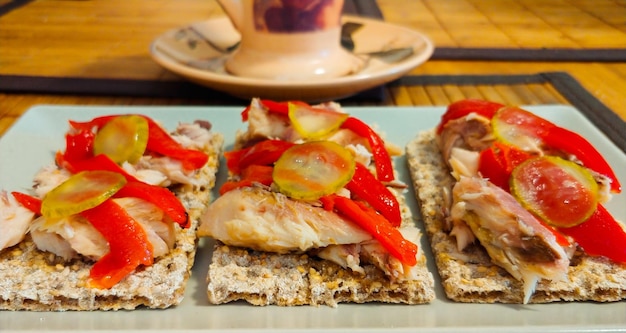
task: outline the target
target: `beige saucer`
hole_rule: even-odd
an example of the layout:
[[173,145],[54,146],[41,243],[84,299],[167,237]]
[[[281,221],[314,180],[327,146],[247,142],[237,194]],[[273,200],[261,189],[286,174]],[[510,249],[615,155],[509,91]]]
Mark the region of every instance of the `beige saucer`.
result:
[[[397,79],[429,59],[435,47],[428,37],[414,30],[376,20],[350,16],[346,16],[342,18],[343,23],[353,23],[362,25],[352,36],[355,46],[352,55],[365,61],[362,70],[340,77],[315,80],[276,80],[251,78],[235,76],[225,71],[224,62],[237,46],[240,36],[226,17],[199,22],[167,32],[156,39],[150,47],[152,58],[163,67],[195,83],[245,99],[253,97],[269,98],[279,100],[296,99],[308,101],[333,100],[346,97]],[[383,57],[371,54],[396,49],[402,51]]]

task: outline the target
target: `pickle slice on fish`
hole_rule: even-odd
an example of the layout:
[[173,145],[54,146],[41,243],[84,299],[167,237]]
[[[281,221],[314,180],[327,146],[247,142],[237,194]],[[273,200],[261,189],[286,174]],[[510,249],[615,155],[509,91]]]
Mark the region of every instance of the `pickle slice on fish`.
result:
[[513,170],[511,180],[511,192],[525,208],[537,215],[550,224],[557,227],[571,227],[582,223],[590,217],[597,208],[598,200],[598,185],[595,181],[591,172],[575,163],[558,157],[550,156],[542,156],[525,161]]
[[355,171],[355,161],[351,152],[339,144],[328,141],[314,141],[293,146],[285,151],[275,164],[272,176],[275,184],[280,192],[295,199],[314,200],[326,195],[331,194],[345,186],[351,179]]
[[147,146],[149,131],[149,126],[148,122],[144,117],[137,115],[122,115],[114,118],[101,128],[96,135],[94,139],[94,155],[105,154],[114,161],[119,164],[127,161],[131,163],[136,163],[143,154]]
[[332,133],[338,129],[349,116],[348,114],[320,108],[315,108],[308,105],[297,103],[288,103],[288,116],[293,126],[300,135],[307,139],[318,139]]
[[61,184],[50,191],[42,200],[41,212],[43,216],[50,219],[61,218],[75,214],[97,206],[112,196],[128,182],[123,175],[116,172],[97,170],[95,171],[84,171],[73,175]]
[[551,128],[555,127],[555,125],[544,119],[530,112],[517,107],[505,107],[498,110],[493,117],[491,121],[494,135],[499,140],[505,143],[512,145],[525,151],[540,151],[542,144],[542,139]]

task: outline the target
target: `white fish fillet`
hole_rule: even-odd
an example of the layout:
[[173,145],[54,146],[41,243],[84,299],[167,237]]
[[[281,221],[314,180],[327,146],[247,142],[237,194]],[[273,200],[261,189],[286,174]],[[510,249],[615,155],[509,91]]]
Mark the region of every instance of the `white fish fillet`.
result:
[[[32,224],[30,230],[33,240],[38,248],[55,254],[66,259],[74,258],[77,253],[96,261],[109,252],[109,247],[105,238],[85,219],[81,215],[77,214],[66,218],[62,221],[57,221],[53,223],[47,223],[45,217],[39,217]],[[152,204],[137,198],[119,198],[114,201],[125,209],[130,216],[137,221],[147,234],[148,240],[153,245],[153,254],[155,258],[167,254],[173,246],[175,241],[175,228],[173,222],[167,221],[162,210]]]
[[130,197],[115,199],[115,202],[125,209],[130,216],[139,223],[146,233],[149,241],[153,247],[153,254],[155,258],[167,254],[174,245],[176,238],[175,228],[174,223],[166,221],[166,217],[161,209],[149,202],[135,198]]
[[451,219],[465,222],[472,230],[474,234],[489,254],[493,262],[502,267],[514,277],[524,282],[525,296],[524,302],[527,303],[534,290],[536,282],[541,278],[552,280],[560,280],[566,277],[569,264],[569,258],[563,247],[558,244],[553,233],[542,224],[531,214],[526,210],[507,192],[480,177],[463,177],[454,185],[453,194],[453,206],[451,212]]
[[55,164],[51,164],[40,169],[34,177],[34,186],[35,193],[39,198],[43,198],[48,192],[69,178],[71,175],[68,171],[64,169],[59,169]]
[[41,250],[48,251],[66,259],[74,258],[78,254],[96,260],[105,255],[109,250],[108,243],[100,233],[85,219],[80,215],[73,215],[58,221],[48,222],[44,216],[38,217],[32,224],[30,228],[31,235],[36,246]]
[[34,217],[34,213],[20,205],[15,199],[14,197],[5,191],[0,191],[0,250],[10,247],[20,242],[25,237],[29,225]]
[[[349,268],[354,271],[364,274],[361,263],[369,263],[374,265],[382,271],[392,280],[415,280],[417,277],[417,272],[415,266],[411,267],[404,264],[398,259],[390,254],[376,239],[359,244],[331,245],[320,250],[315,254],[319,257],[336,263],[345,268]],[[399,229],[404,238],[416,244],[419,243],[420,232],[416,227],[410,226],[404,226]],[[420,260],[421,250],[417,250],[416,257],[418,261]]]
[[352,244],[361,243],[372,239],[371,235],[352,222],[341,217],[334,213],[312,205],[290,199],[279,193],[273,193],[261,188],[249,187],[229,191],[212,203],[201,217],[201,223],[198,230],[199,236],[209,236],[219,240],[228,245],[245,247],[263,251],[282,253],[293,251],[306,251],[313,248],[319,248],[334,244]]

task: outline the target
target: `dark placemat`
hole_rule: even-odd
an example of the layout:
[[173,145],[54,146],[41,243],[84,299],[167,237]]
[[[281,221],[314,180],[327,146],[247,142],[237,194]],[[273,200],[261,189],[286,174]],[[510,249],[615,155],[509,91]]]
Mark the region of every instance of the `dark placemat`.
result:
[[[66,78],[23,76],[0,75],[0,92],[11,93],[59,94],[76,95],[123,96],[158,98],[171,98],[194,99],[215,105],[241,105],[240,99],[185,81],[165,81],[106,79]],[[622,150],[626,153],[626,122],[596,98],[568,73],[560,72],[548,72],[528,75],[440,75],[406,76],[388,84],[392,86],[420,86],[453,84],[458,85],[494,85],[539,84],[549,83],[567,100],[601,130]],[[387,96],[383,85],[339,101],[346,104],[364,102],[385,104]]]
[[188,81],[166,81],[131,79],[80,78],[76,77],[55,77],[12,75],[0,75],[0,92],[15,93],[54,94],[81,95],[137,97],[168,98],[209,99],[213,100],[224,98],[223,93],[194,84]]
[[[165,81],[130,79],[83,78],[75,77],[49,77],[14,75],[0,75],[0,92],[9,93],[49,94],[108,96],[135,97],[194,99],[212,104],[229,105],[240,105],[242,99],[186,81]],[[350,97],[350,101],[381,102],[385,99],[385,90],[383,85],[356,94]]]
[[626,49],[597,48],[591,49],[548,48],[534,49],[482,48],[465,48],[437,47],[434,52],[431,59],[436,60],[477,60],[516,61],[565,61],[588,62],[626,62]]
[[1,16],[11,11],[27,4],[33,1],[34,0],[10,0],[0,5],[0,16]]

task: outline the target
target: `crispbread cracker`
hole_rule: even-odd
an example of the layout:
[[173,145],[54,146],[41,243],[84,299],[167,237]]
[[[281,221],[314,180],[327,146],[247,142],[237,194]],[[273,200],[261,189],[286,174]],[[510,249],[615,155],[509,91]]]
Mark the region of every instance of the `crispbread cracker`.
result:
[[[283,306],[306,305],[326,305],[334,307],[343,302],[363,303],[368,302],[376,302],[418,304],[428,303],[435,298],[433,277],[426,267],[426,259],[421,248],[417,265],[413,268],[418,278],[408,281],[392,281],[379,269],[371,264],[362,264],[366,275],[358,273],[327,260],[301,253],[283,254],[264,252],[226,245],[217,240],[207,275],[207,292],[209,301],[214,304],[220,304],[238,300],[242,300],[254,305],[276,305]],[[401,189],[390,188],[395,195],[400,205],[403,225],[414,225],[413,218]],[[242,149],[249,141],[249,132],[237,131],[233,149]]]
[[[515,279],[504,270],[491,262],[485,250],[479,245],[471,245],[462,252],[457,250],[455,239],[444,231],[446,188],[449,192],[454,182],[442,157],[435,140],[435,130],[420,132],[406,147],[407,161],[422,214],[427,235],[430,241],[436,265],[447,297],[457,302],[491,303],[497,302],[508,303],[522,303],[524,296],[522,283]],[[544,303],[558,301],[589,301],[608,302],[626,299],[626,267],[612,262],[605,258],[588,256],[581,252],[577,252],[571,261],[567,281],[553,281],[541,280],[530,300],[531,303]]]
[[[257,251],[216,243],[207,277],[208,285],[207,290],[209,301],[214,304],[219,304],[239,300],[244,300],[254,305],[278,305],[283,306],[306,305],[327,305],[333,307],[342,302],[352,302],[357,303],[376,302],[416,304],[428,303],[435,298],[433,275],[426,269],[426,258],[422,255],[419,259],[416,269],[418,278],[410,281],[390,281],[381,270],[372,265],[364,265],[365,276],[329,261],[303,254],[280,254]],[[413,223],[411,214],[402,196],[398,199],[402,207],[403,223]]]
[[54,311],[81,310],[107,310],[134,309],[140,306],[152,308],[165,308],[179,304],[182,300],[186,284],[190,276],[197,245],[196,231],[199,217],[211,198],[210,190],[214,186],[218,163],[223,144],[223,136],[212,132],[210,142],[204,149],[209,156],[209,161],[197,175],[200,186],[179,186],[173,190],[187,209],[191,223],[189,228],[183,229],[176,225],[177,235],[174,249],[166,255],[156,259],[152,266],[139,268],[110,289],[96,289],[85,286],[93,263],[76,259],[66,264],[53,254],[37,250],[29,236],[19,244],[0,252],[0,309],[11,310]]

